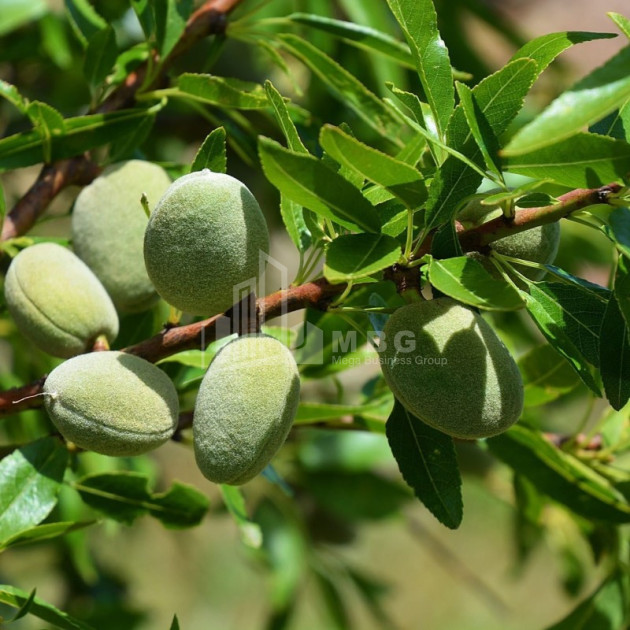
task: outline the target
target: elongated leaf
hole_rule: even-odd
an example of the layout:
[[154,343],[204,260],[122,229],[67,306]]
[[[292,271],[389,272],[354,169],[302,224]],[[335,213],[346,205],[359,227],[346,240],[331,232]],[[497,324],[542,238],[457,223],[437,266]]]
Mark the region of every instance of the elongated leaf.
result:
[[456,529],[462,521],[463,507],[461,493],[461,480],[452,438],[428,426],[407,411],[400,402],[396,401],[394,408],[387,422],[386,433],[393,454],[405,481],[414,491],[416,495],[440,522],[452,529]]
[[518,473],[531,481],[538,490],[580,515],[592,520],[619,523],[630,522],[630,506],[608,480],[594,471],[574,456],[557,448],[549,442],[538,432],[523,425],[517,424],[501,435],[488,439],[487,443],[490,451]]
[[362,143],[340,129],[326,124],[320,134],[320,144],[332,158],[341,164],[355,171],[371,181],[383,187],[397,197],[410,209],[418,208],[427,198],[427,191],[421,174],[414,168],[390,156]]
[[266,138],[260,138],[259,147],[261,161],[266,177],[288,198],[322,216],[333,220],[347,228],[361,231],[378,232],[380,228],[380,221],[376,210],[355,187],[342,177],[327,167],[319,160],[312,156],[289,151],[277,143]]
[[296,128],[291,118],[287,107],[283,98],[270,81],[266,81],[264,86],[268,99],[272,106],[275,117],[287,141],[287,145],[292,151],[300,153],[308,153],[300,138]]
[[[630,261],[624,256],[620,256],[617,263],[617,268],[614,285],[614,294],[618,306],[627,326],[630,327]],[[626,211],[628,213],[630,221],[630,212]]]
[[504,150],[505,155],[518,155],[530,152],[555,143],[577,133],[584,127],[602,118],[623,104],[630,96],[630,77],[627,71],[630,60],[630,45],[621,51],[557,98],[537,117],[517,133]]
[[585,356],[584,351],[597,363],[598,335],[599,329],[597,324],[603,316],[605,305],[588,298],[586,293],[581,296],[578,292],[561,293],[565,297],[561,305],[557,300],[557,294],[564,291],[564,285],[554,284],[547,292],[534,285],[530,284],[530,294],[526,296],[527,310],[539,329],[555,350],[565,357],[583,381],[596,395],[600,395],[600,390],[593,377],[587,363],[590,359]]
[[155,32],[158,45],[158,49],[163,59],[171,52],[185,29],[186,23],[193,9],[193,0],[154,0],[154,8]]
[[601,323],[600,340],[600,371],[607,399],[612,407],[616,410],[620,410],[630,400],[630,341],[628,331],[628,327],[618,304],[616,297],[612,295],[609,301]]
[[630,20],[624,16],[618,13],[614,12],[610,12],[607,14],[611,19],[626,36],[630,39]]
[[505,170],[535,178],[548,178],[562,185],[573,187],[597,187],[615,181],[621,181],[630,170],[630,145],[624,141],[589,133],[579,133],[570,138],[530,152],[507,158],[504,163]]
[[0,549],[3,549],[16,546],[50,539],[62,536],[74,531],[88,527],[97,522],[93,520],[91,521],[75,522],[71,521],[67,522],[57,522],[38,525],[22,531],[10,538],[0,543]]
[[184,73],[178,78],[177,85],[179,93],[168,90],[166,92],[203,102],[219,106],[240,109],[260,109],[269,105],[264,88],[259,84],[232,78],[220,77],[207,74],[200,74]]
[[[50,159],[55,160],[73,157],[93,148],[104,145],[135,131],[140,121],[153,113],[155,109],[143,109],[139,108],[107,114],[98,114],[65,119],[65,130],[62,134],[54,135],[50,138]],[[43,148],[47,142],[37,130],[12,135],[0,140],[0,171],[24,167],[42,162],[45,158]]]
[[369,276],[394,264],[401,258],[401,244],[394,238],[381,234],[354,234],[354,235],[341,235],[328,245],[326,252],[326,263],[324,267],[324,275],[329,282],[334,283],[348,282]]
[[191,172],[203,170],[207,168],[214,172],[221,173],[225,173],[227,169],[226,140],[226,133],[224,127],[218,127],[209,134],[204,141],[198,151],[191,167]]
[[87,46],[90,39],[99,31],[107,27],[107,23],[95,10],[88,0],[64,0],[67,13],[76,35],[83,45]]
[[94,34],[89,41],[85,52],[84,63],[84,74],[90,85],[94,88],[104,80],[112,69],[116,61],[118,55],[118,51],[115,33],[113,28],[110,25]]
[[520,48],[513,56],[511,60],[526,58],[532,59],[537,62],[539,74],[562,52],[573,45],[599,39],[605,39],[617,37],[611,33],[603,33],[572,31],[566,31],[547,34],[538,37],[530,41]]
[[138,19],[147,40],[151,38],[155,31],[155,17],[153,9],[153,4],[152,0],[130,0],[131,5]]
[[429,266],[429,277],[431,284],[443,293],[463,303],[487,310],[495,310],[504,311],[522,309],[525,304],[518,291],[504,280],[492,276],[481,263],[467,256],[461,256],[442,260],[432,259]]
[[260,548],[262,544],[262,532],[259,525],[251,520],[247,513],[245,501],[240,488],[224,484],[220,486],[225,505],[239,528],[242,542],[249,547],[256,548]]
[[610,215],[608,220],[609,224],[603,230],[609,238],[614,241],[617,248],[627,259],[630,259],[630,209],[617,206]]
[[281,194],[280,209],[281,215],[288,234],[298,250],[302,252],[306,251],[312,244],[311,232],[308,228],[304,218],[304,210],[302,206],[288,198],[283,194]]
[[0,11],[2,15],[0,22],[0,37],[26,24],[43,16],[47,11],[47,5],[45,0],[2,0],[0,3]]
[[454,220],[444,224],[437,229],[433,236],[431,243],[431,255],[435,258],[439,259],[460,257],[464,255],[457,233]]
[[534,348],[518,359],[518,366],[522,376],[525,394],[524,399],[525,407],[536,407],[552,401],[571,391],[580,384],[580,380],[575,372],[566,360],[550,345],[544,344]]
[[436,11],[431,0],[387,0],[390,7],[401,27],[411,51],[421,83],[436,122],[439,134],[443,137],[454,105],[454,93],[453,78],[447,49],[438,31]]
[[583,601],[565,618],[546,630],[615,630],[626,628],[630,619],[630,576],[622,569],[618,569],[599,586],[596,591]]
[[4,542],[36,525],[46,518],[56,504],[68,457],[67,451],[55,438],[44,438],[24,446],[0,461],[0,542]]
[[624,105],[599,121],[589,127],[589,132],[611,137],[620,140],[624,140],[630,143],[630,101],[627,101]]
[[28,100],[18,92],[17,87],[5,81],[0,79],[0,97],[3,98],[9,102],[21,112],[26,113],[28,105]]
[[166,493],[151,493],[148,489],[148,478],[140,473],[119,472],[90,475],[72,483],[72,487],[77,490],[86,504],[113,519],[129,524],[142,515],[148,514],[159,520],[165,527],[178,528],[197,526],[207,512],[209,502],[205,496],[193,487],[175,482]]
[[[94,630],[93,627],[69,615],[37,597],[34,597],[32,602],[29,607],[29,614],[33,615],[54,626],[63,630]],[[29,593],[9,585],[0,585],[0,602],[15,608],[20,608],[29,600]]]
[[286,51],[300,60],[306,65],[339,97],[350,107],[369,125],[382,135],[392,140],[396,139],[399,135],[402,123],[382,101],[362,84],[356,77],[314,46],[305,40],[293,35],[285,34],[278,37],[280,44]]
[[[512,62],[474,87],[472,93],[478,106],[479,111],[484,117],[495,136],[499,138],[520,110],[526,95],[538,74],[536,63],[531,60],[520,59]],[[426,228],[430,229],[448,221],[454,217],[458,209],[458,204],[476,191],[482,179],[480,174],[454,156],[449,156],[438,172],[429,190],[429,198],[426,210]],[[447,135],[450,147],[462,153],[478,165],[484,165],[481,152],[473,138],[462,107],[458,106],[455,110],[448,126]]]

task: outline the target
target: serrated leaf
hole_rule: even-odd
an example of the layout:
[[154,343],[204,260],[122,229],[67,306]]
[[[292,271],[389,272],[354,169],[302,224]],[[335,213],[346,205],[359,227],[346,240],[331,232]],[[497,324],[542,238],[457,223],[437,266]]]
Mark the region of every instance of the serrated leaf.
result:
[[627,71],[630,60],[630,45],[621,51],[557,98],[538,116],[530,123],[518,131],[503,151],[505,155],[513,156],[531,152],[556,143],[577,133],[584,127],[600,119],[625,103],[630,96],[630,77]]
[[421,174],[414,168],[357,140],[337,127],[330,125],[325,125],[321,131],[319,139],[321,145],[330,156],[340,164],[358,173],[365,178],[389,191],[399,199],[410,209],[417,209],[427,199],[427,191]]
[[259,149],[262,166],[268,180],[288,198],[322,216],[333,220],[343,226],[353,230],[375,232],[380,231],[380,221],[376,210],[356,188],[341,176],[334,172],[313,156],[289,151],[274,141],[261,137],[259,141]]
[[138,517],[147,514],[159,520],[164,526],[172,528],[182,528],[195,526],[201,521],[207,511],[209,503],[207,497],[191,486],[175,482],[166,493],[151,493],[148,489],[149,480],[145,475],[130,472],[109,473],[90,475],[71,483],[72,487],[77,490],[86,504],[115,520],[130,524]]
[[630,101],[627,101],[624,105],[599,121],[589,127],[589,132],[611,137],[620,140],[630,141]]
[[620,410],[630,400],[630,340],[628,332],[628,326],[622,314],[615,295],[611,295],[602,320],[599,341],[599,364],[606,397],[613,409]]
[[580,384],[580,380],[575,372],[566,360],[547,343],[534,348],[519,358],[517,363],[523,380],[524,390],[524,407],[534,407],[546,404],[568,393]]
[[225,173],[227,169],[226,140],[226,132],[223,127],[219,127],[211,132],[206,138],[198,150],[191,166],[191,172],[199,171],[207,168],[216,173]]
[[269,104],[264,88],[259,84],[234,78],[222,77],[206,74],[183,73],[178,79],[177,84],[178,91],[166,90],[171,94],[226,108],[245,109],[243,110],[266,108]]
[[328,245],[326,251],[326,262],[324,266],[324,275],[328,281],[334,284],[353,281],[376,273],[398,262],[401,255],[401,245],[395,238],[381,234],[353,234],[339,236]]
[[630,170],[630,145],[624,141],[590,133],[577,133],[570,138],[530,152],[506,158],[503,165],[507,171],[535,178],[546,178],[563,185],[573,187],[596,187],[615,181],[622,181]]
[[0,550],[16,546],[50,539],[62,536],[74,531],[88,527],[97,522],[93,520],[91,521],[75,522],[73,521],[48,523],[32,527],[24,530],[0,543]]
[[280,45],[289,53],[304,63],[345,103],[351,108],[369,125],[383,136],[395,141],[400,132],[402,123],[382,101],[362,84],[356,77],[314,46],[305,40],[294,35],[284,34],[278,37]]
[[389,35],[376,29],[352,22],[343,21],[317,15],[301,13],[288,15],[287,19],[295,23],[300,24],[328,33],[360,48],[369,51],[373,51],[395,60],[406,68],[415,69],[414,61],[408,46]]
[[405,481],[413,489],[415,494],[440,522],[453,530],[460,526],[463,514],[463,508],[461,492],[461,480],[452,438],[426,425],[406,410],[400,402],[396,401],[394,408],[387,422],[386,433],[393,454]]
[[434,258],[441,259],[459,257],[464,255],[455,225],[454,221],[449,221],[436,230],[431,241],[431,254]]
[[47,3],[43,0],[12,0],[8,1],[4,0],[0,3],[0,10],[2,17],[0,21],[0,36],[3,36],[11,32],[32,21],[42,17],[48,10]]
[[531,481],[538,490],[578,514],[592,520],[619,523],[630,522],[630,506],[606,478],[594,471],[576,457],[556,447],[549,442],[538,432],[518,423],[501,435],[488,439],[487,444],[491,452],[517,472]]
[[186,27],[186,23],[191,14],[193,7],[193,0],[154,0],[153,9],[156,39],[161,57],[165,58],[174,48]]
[[594,593],[584,600],[565,618],[552,626],[546,630],[620,630],[627,627],[629,621],[630,601],[630,578],[627,572],[619,568],[599,586]]
[[526,58],[533,59],[538,65],[539,74],[562,52],[572,46],[577,44],[600,39],[607,39],[616,37],[616,35],[611,33],[603,33],[572,31],[566,31],[542,35],[530,41],[520,48],[513,56],[511,60]]
[[220,487],[224,502],[226,507],[234,519],[239,529],[242,541],[246,546],[257,549],[261,547],[263,541],[262,532],[260,526],[249,518],[247,512],[244,497],[239,487],[222,484]]
[[90,38],[85,53],[83,71],[88,82],[94,89],[105,79],[112,69],[116,61],[118,54],[118,49],[114,29],[110,26],[107,27],[97,32]]
[[83,45],[87,46],[90,39],[99,31],[108,27],[107,22],[97,13],[88,0],[64,0],[65,7],[76,35]]
[[264,86],[269,102],[272,106],[275,117],[287,141],[288,148],[297,153],[309,153],[300,138],[296,128],[291,118],[285,102],[283,98],[270,81],[266,81]]
[[6,100],[23,113],[26,113],[28,105],[28,100],[18,92],[17,87],[1,79],[0,80],[0,97]]
[[[495,136],[500,137],[521,109],[526,95],[538,74],[536,63],[531,60],[521,59],[510,63],[500,70],[482,81],[472,89],[472,93],[478,106],[479,111],[484,117]],[[430,229],[448,221],[454,217],[458,209],[458,204],[476,191],[481,181],[481,175],[455,156],[449,156],[439,170],[429,190],[429,198],[426,210],[426,229]],[[462,106],[457,106],[448,124],[447,135],[449,147],[462,153],[478,165],[483,165],[483,157],[471,133]]]
[[[555,350],[565,357],[583,381],[596,395],[600,396],[600,390],[587,364],[591,358],[595,364],[598,360],[598,324],[603,316],[605,304],[589,297],[587,293],[580,293],[569,286],[556,283],[545,283],[545,291],[532,283],[529,287],[530,293],[525,296],[528,312],[540,330]],[[562,303],[556,301],[560,294],[563,298]]]
[[68,457],[67,451],[58,440],[49,437],[38,440],[22,447],[0,461],[0,542],[4,542],[39,523],[46,518],[56,504]]
[[454,106],[454,93],[453,78],[447,49],[438,31],[436,12],[432,0],[386,0],[400,25],[411,51],[423,89],[437,125],[439,135],[443,137]]
[[[144,109],[138,108],[106,114],[98,114],[64,119],[65,128],[64,133],[50,137],[50,160],[58,160],[79,155],[86,151],[112,142],[136,130],[140,121],[146,116],[152,115],[155,109]],[[15,169],[39,163],[45,160],[43,148],[46,142],[38,131],[27,131],[0,139],[0,171]]]
[[288,234],[298,250],[302,252],[306,251],[312,244],[312,237],[304,218],[304,210],[302,206],[288,198],[283,194],[281,194],[280,209],[281,215]]
[[[29,607],[29,614],[34,616],[63,630],[95,630],[93,627],[69,615],[37,597],[34,597]],[[29,593],[15,587],[8,585],[0,585],[0,602],[9,606],[16,608],[22,607],[29,600]]]
[[443,293],[463,303],[487,310],[508,311],[523,308],[525,304],[518,291],[503,279],[493,277],[480,262],[466,256],[440,260],[432,258],[429,265],[429,279],[432,285]]

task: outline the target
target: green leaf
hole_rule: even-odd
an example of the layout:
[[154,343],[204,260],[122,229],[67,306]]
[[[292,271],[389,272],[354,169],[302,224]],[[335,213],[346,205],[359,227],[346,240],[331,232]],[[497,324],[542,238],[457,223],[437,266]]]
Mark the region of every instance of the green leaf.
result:
[[105,79],[112,69],[116,61],[118,54],[118,49],[114,30],[110,25],[93,35],[90,39],[85,52],[83,69],[85,77],[92,88],[96,87]]
[[499,143],[481,112],[471,89],[467,86],[461,83],[457,82],[456,86],[460,101],[463,110],[472,135],[482,155],[488,171],[492,172],[499,177],[502,177],[502,173],[498,163],[498,157]]
[[174,615],[170,628],[170,630],[180,630],[180,627],[177,615]]
[[627,71],[630,60],[630,46],[623,49],[617,54],[557,98],[537,117],[518,132],[504,149],[504,154],[512,156],[531,152],[569,137],[623,105],[630,96],[630,76]]
[[249,518],[247,512],[244,498],[239,487],[222,484],[220,487],[224,502],[226,507],[234,519],[239,529],[242,541],[246,546],[257,549],[261,547],[263,541],[262,532],[260,526]]
[[539,432],[518,423],[501,435],[488,439],[487,444],[491,452],[519,474],[529,479],[538,490],[578,514],[592,520],[619,523],[630,522],[630,506],[608,480],[594,471],[576,457],[559,449],[546,440]]
[[[500,70],[486,78],[473,88],[472,93],[477,104],[479,113],[484,117],[495,136],[500,137],[520,110],[526,95],[538,74],[536,63],[531,60],[520,59],[510,63]],[[457,212],[460,202],[475,193],[482,179],[480,174],[454,156],[449,156],[438,172],[429,190],[429,198],[426,210],[426,229],[430,229],[448,221],[454,217]],[[483,165],[483,158],[469,128],[463,108],[459,105],[454,111],[447,130],[448,141],[450,148],[462,153],[478,165]]]
[[612,295],[608,303],[602,320],[601,320],[599,365],[606,396],[611,406],[616,410],[620,410],[630,400],[630,341],[627,324],[622,314],[615,295]]
[[291,118],[285,102],[283,98],[270,81],[268,80],[264,85],[269,103],[271,103],[275,117],[286,139],[289,149],[297,153],[308,153],[300,138],[296,128]]
[[176,90],[165,90],[165,92],[176,96],[181,96],[225,108],[246,109],[259,109],[267,107],[269,103],[264,89],[260,84],[233,78],[221,77],[205,74],[183,73],[177,81],[178,94]]
[[[98,114],[65,119],[65,131],[58,135],[52,135],[49,140],[50,146],[50,160],[58,160],[79,155],[86,151],[109,143],[134,132],[145,117],[153,114],[156,109],[137,108],[106,114]],[[42,137],[39,131],[35,130],[16,134],[0,139],[0,171],[15,169],[39,163],[45,160],[44,149],[47,140]]]
[[261,137],[259,141],[260,159],[267,179],[289,199],[300,205],[305,207],[322,216],[333,220],[343,226],[353,230],[375,232],[380,231],[380,221],[376,210],[356,188],[341,176],[334,172],[313,156],[289,151],[274,141]]
[[630,20],[624,16],[618,13],[614,12],[608,12],[607,14],[611,19],[628,38],[630,38]]
[[130,524],[138,517],[147,514],[157,519],[165,526],[171,528],[186,528],[199,524],[207,511],[209,503],[207,497],[191,486],[175,482],[166,493],[151,493],[148,489],[148,478],[144,475],[132,472],[116,472],[90,475],[71,483],[72,487],[77,490],[86,504],[115,520]]
[[570,138],[530,152],[506,158],[504,162],[504,168],[509,171],[534,178],[547,178],[557,183],[571,187],[597,187],[615,181],[621,181],[630,170],[630,146],[627,142],[592,133],[578,133]]
[[306,251],[312,245],[312,237],[304,218],[304,210],[302,206],[288,198],[283,194],[281,194],[280,206],[280,210],[283,222],[292,241],[300,252]]
[[207,168],[216,173],[226,173],[227,167],[226,142],[226,132],[224,127],[219,127],[211,132],[206,138],[199,149],[195,157],[191,166],[191,172],[199,171]]
[[39,523],[46,518],[56,504],[68,457],[67,451],[58,440],[49,437],[41,439],[26,445],[0,461],[0,542],[4,542]]
[[47,3],[43,0],[0,0],[0,13],[3,17],[0,21],[0,36],[3,36],[11,32],[32,21],[42,17],[48,10]]
[[326,251],[326,262],[324,268],[324,276],[332,284],[352,281],[369,276],[394,264],[401,258],[401,245],[395,238],[381,234],[353,234],[339,236],[328,245]]
[[431,0],[386,0],[401,27],[410,48],[423,89],[437,125],[439,135],[443,137],[454,106],[454,93],[453,78],[447,49],[438,31],[436,11]]
[[92,525],[97,522],[92,520],[90,521],[76,522],[72,521],[66,522],[57,522],[38,525],[24,530],[0,543],[0,549],[4,549],[20,545],[56,538]]
[[123,135],[112,141],[110,147],[108,156],[111,163],[113,163],[132,158],[136,148],[144,142],[151,132],[155,121],[155,114],[151,113],[147,113],[136,125],[134,129],[127,134]]
[[588,131],[621,140],[630,141],[630,101],[627,101],[622,107],[590,126]]
[[393,411],[387,422],[386,433],[393,454],[405,481],[413,489],[415,494],[440,522],[453,530],[460,526],[463,514],[463,508],[461,492],[461,480],[452,438],[430,427],[408,412],[400,402],[396,401]]
[[630,600],[630,578],[624,569],[619,568],[598,587],[595,592],[583,601],[565,618],[546,630],[619,630],[626,628],[629,620]]
[[439,259],[460,257],[464,255],[455,225],[454,221],[449,221],[436,230],[431,241],[431,255],[435,258]]
[[308,67],[345,103],[351,108],[369,125],[383,136],[395,141],[400,132],[402,123],[382,101],[362,84],[356,77],[314,46],[305,40],[294,35],[284,34],[279,36],[279,42],[286,51],[301,61]]
[[518,59],[525,58],[533,59],[537,63],[539,74],[563,51],[576,44],[601,39],[607,39],[616,37],[616,35],[611,33],[603,33],[572,31],[565,31],[542,35],[530,41],[520,48],[513,56],[511,61]]
[[443,260],[431,259],[429,266],[429,279],[432,285],[443,293],[463,303],[487,310],[507,311],[520,309],[525,305],[518,291],[504,280],[493,277],[480,262],[466,256],[462,256]]
[[76,35],[83,45],[87,46],[90,39],[99,31],[106,28],[109,24],[97,13],[88,0],[65,0],[65,7]]
[[427,199],[427,191],[421,174],[414,168],[390,156],[362,143],[340,129],[331,125],[325,125],[321,131],[319,140],[321,145],[330,156],[340,164],[360,174],[374,183],[380,185],[398,198],[410,209],[417,209]]
[[343,21],[312,14],[295,13],[288,16],[287,19],[295,23],[300,24],[328,33],[364,50],[376,52],[395,60],[404,67],[415,69],[414,60],[407,46],[391,36],[379,30],[352,22]]
[[28,599],[21,605],[17,612],[9,621],[9,623],[12,623],[27,615],[34,601],[36,593],[36,588],[34,588],[29,595]]
[[186,27],[186,23],[191,14],[193,7],[193,0],[155,0],[153,7],[156,38],[160,55],[163,59],[172,51]]
[[28,105],[28,99],[21,95],[15,86],[5,81],[0,79],[0,97],[6,100],[23,113],[26,113]]
[[619,251],[628,259],[630,259],[630,211],[628,208],[618,207],[613,210],[608,219],[609,223],[609,229],[604,230],[607,235],[614,241]]
[[[54,626],[63,630],[94,630],[93,627],[69,615],[37,597],[34,597],[28,611],[32,615]],[[0,585],[0,602],[15,608],[21,608],[29,600],[29,593],[9,585]]]
[[133,9],[139,21],[146,38],[149,40],[155,31],[155,18],[153,10],[153,4],[152,0],[130,0]]
[[[624,256],[619,256],[617,263],[617,267],[614,284],[614,294],[618,306],[625,321],[626,325],[630,327],[630,261]],[[627,214],[630,221],[630,212],[626,209]]]
[[524,390],[524,407],[534,407],[546,404],[570,392],[579,385],[580,379],[567,361],[551,346],[546,344],[535,347],[518,359],[518,366],[523,380]]
[[539,329],[555,350],[565,357],[583,381],[596,395],[600,396],[600,391],[586,362],[598,363],[599,328],[605,309],[605,303],[591,297],[585,292],[581,292],[573,287],[556,283],[541,283],[538,285],[530,284],[530,294],[526,296],[527,310]]

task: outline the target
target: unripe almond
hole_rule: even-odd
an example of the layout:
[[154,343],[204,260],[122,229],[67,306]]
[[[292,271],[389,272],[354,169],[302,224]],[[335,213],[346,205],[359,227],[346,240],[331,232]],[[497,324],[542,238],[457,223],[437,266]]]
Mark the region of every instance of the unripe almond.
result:
[[80,447],[110,456],[129,456],[142,454],[159,446],[171,438],[176,428],[179,410],[178,397],[174,385],[162,370],[145,360],[136,356],[115,351],[89,353],[67,360],[52,371],[45,381],[44,388],[46,409],[53,423],[65,438]]
[[523,409],[523,383],[517,366],[507,349],[483,318],[472,310],[447,297],[433,300],[413,303],[400,308],[391,315],[384,329],[381,363],[385,380],[397,398],[410,412],[429,425],[454,437],[469,439],[488,437],[503,432],[517,421]]
[[291,353],[281,342],[267,335],[249,334],[230,342],[220,350],[213,360],[201,384],[194,410],[193,437],[196,461],[203,475],[212,482],[238,485],[247,482],[263,470],[285,441],[295,416],[299,400],[300,382],[296,363]]
[[232,176],[205,170],[182,176],[170,186],[152,213],[145,233],[144,252],[147,271],[156,289],[165,301],[180,310],[199,315],[211,315],[223,312],[236,302],[235,287],[259,275],[259,260],[261,252],[266,254],[269,249],[269,238],[265,219],[256,200],[246,186]]
[[40,243],[22,250],[12,261],[5,280],[5,295],[8,309],[21,333],[44,351],[55,356],[66,358],[88,351],[98,336],[105,335],[109,342],[114,340],[118,332],[118,319],[115,307],[106,291],[98,279],[86,265],[68,249],[53,243]]

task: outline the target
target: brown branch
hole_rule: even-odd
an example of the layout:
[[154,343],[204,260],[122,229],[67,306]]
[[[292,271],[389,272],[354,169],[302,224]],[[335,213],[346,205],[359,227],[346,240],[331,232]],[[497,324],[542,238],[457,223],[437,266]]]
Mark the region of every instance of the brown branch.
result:
[[[84,155],[44,165],[35,182],[6,216],[0,239],[6,240],[25,234],[35,223],[53,199],[65,188],[74,184],[87,185],[97,177],[100,172],[99,167],[91,161],[88,155]],[[189,18],[185,31],[168,58],[163,61],[160,74],[153,82],[159,84],[164,80],[168,68],[175,59],[204,37],[223,32],[226,25],[226,17],[242,0],[208,0]],[[125,81],[112,92],[97,110],[100,114],[133,106],[137,92],[143,84],[150,64],[146,61],[128,75]]]

